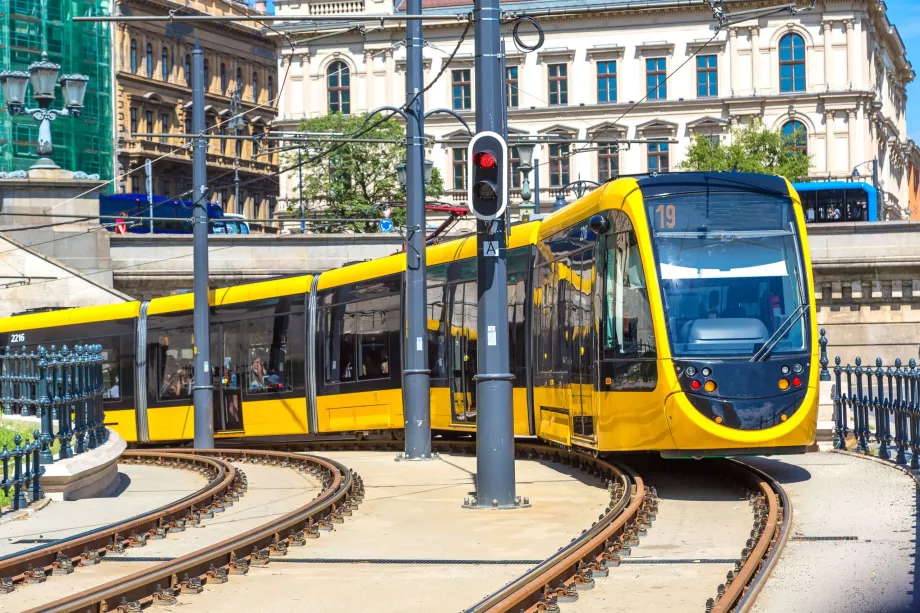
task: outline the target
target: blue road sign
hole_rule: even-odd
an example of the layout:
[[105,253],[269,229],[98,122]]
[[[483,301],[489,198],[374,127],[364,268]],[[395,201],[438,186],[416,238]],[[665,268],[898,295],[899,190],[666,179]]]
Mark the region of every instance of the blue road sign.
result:
[[387,233],[392,231],[394,227],[393,221],[387,218],[379,220],[379,230],[382,232]]

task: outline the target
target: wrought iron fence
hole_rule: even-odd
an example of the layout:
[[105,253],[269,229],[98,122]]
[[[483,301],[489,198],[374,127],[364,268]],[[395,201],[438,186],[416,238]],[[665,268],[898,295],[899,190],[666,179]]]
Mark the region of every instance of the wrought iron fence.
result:
[[[910,359],[905,366],[900,358],[895,360],[893,365],[886,365],[880,357],[876,359],[874,365],[864,366],[860,357],[855,358],[855,364],[842,364],[839,356],[834,358],[832,399],[834,404],[834,448],[845,449],[851,432],[858,451],[869,453],[869,443],[878,443],[878,458],[893,459],[896,464],[904,465],[909,462],[912,469],[920,469],[920,382],[920,369],[914,359]],[[822,347],[822,374],[826,370],[824,349],[826,342]],[[821,338],[825,336],[821,329]]]
[[108,432],[104,425],[102,402],[104,387],[102,372],[103,357],[101,345],[76,345],[72,351],[65,345],[58,351],[54,345],[48,350],[41,346],[31,351],[24,347],[13,350],[8,346],[0,355],[0,403],[4,415],[18,415],[40,418],[40,429],[33,432],[31,442],[16,434],[12,451],[6,443],[0,452],[3,475],[0,487],[10,498],[11,509],[17,510],[42,497],[40,479],[46,465],[52,464],[55,460],[52,450],[56,441],[59,445],[57,460],[63,460],[96,448],[107,440]]

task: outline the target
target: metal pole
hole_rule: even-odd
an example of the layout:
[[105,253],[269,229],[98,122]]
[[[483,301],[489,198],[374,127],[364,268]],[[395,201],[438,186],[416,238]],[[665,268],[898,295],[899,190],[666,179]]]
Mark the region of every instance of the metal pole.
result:
[[[503,131],[501,133],[507,144],[509,138],[508,129],[508,92],[507,77],[506,48],[505,39],[500,40],[500,49],[501,57],[500,61],[501,79],[501,99],[503,115],[502,122]],[[509,144],[508,150],[510,159],[506,162],[509,167],[509,172],[506,180],[509,181],[509,187],[513,187],[513,174],[510,170],[511,165],[510,158],[514,157],[511,153],[512,148]],[[506,227],[510,227],[512,221],[511,216],[511,207],[509,202],[506,207],[505,214]]]
[[148,159],[149,160],[145,160],[145,173],[146,175],[145,184],[147,195],[149,210],[149,229],[151,236],[154,232],[154,223],[153,200],[153,189],[152,166],[152,161]]
[[200,449],[214,448],[212,405],[213,400],[210,367],[208,276],[208,203],[206,181],[206,164],[207,142],[205,138],[203,52],[197,42],[192,54],[192,128],[196,136],[193,153],[194,215],[193,238],[194,298],[193,340],[194,362],[194,381],[193,392],[194,414],[194,447]]
[[538,159],[533,159],[534,185],[533,197],[534,201],[534,214],[541,214],[540,205],[540,164]]
[[[883,220],[883,200],[880,190],[879,192],[878,177],[878,159],[876,158],[872,160],[873,186],[876,190],[876,220]],[[868,217],[868,211],[867,213],[867,219]]]
[[[508,339],[506,252],[505,217],[488,222],[477,221],[478,323],[476,393],[477,419],[477,507],[510,508],[515,506],[514,436],[512,406],[512,377],[510,373]],[[499,0],[477,0],[474,10],[475,30],[476,132],[489,131],[505,135],[502,87],[504,82],[500,52],[500,22],[501,12]],[[498,257],[484,257],[484,245],[492,242],[497,248]]]
[[[407,227],[406,278],[407,332],[406,336],[404,382],[405,458],[411,460],[431,459],[430,402],[430,371],[428,367],[426,267],[425,238],[424,127],[423,83],[422,28],[420,20],[407,23],[406,37],[407,61],[406,96],[407,155],[406,160]],[[407,15],[422,15],[422,0],[408,0]]]
[[302,234],[305,233],[305,211],[303,197],[303,192],[302,159],[302,148],[298,148],[298,170],[299,192],[299,196],[300,214],[301,218],[300,223],[300,229]]

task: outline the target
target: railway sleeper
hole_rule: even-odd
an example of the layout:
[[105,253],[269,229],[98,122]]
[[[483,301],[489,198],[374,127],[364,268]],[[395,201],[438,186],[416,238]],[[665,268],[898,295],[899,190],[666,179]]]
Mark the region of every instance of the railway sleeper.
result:
[[214,567],[212,564],[206,574],[207,582],[209,584],[221,584],[225,583],[229,580],[227,568],[222,567]]
[[32,568],[27,568],[24,573],[25,583],[30,584],[37,584],[44,583],[47,579],[47,575],[43,567],[36,567]]
[[200,594],[203,590],[203,583],[200,577],[195,576],[191,577],[186,573],[182,581],[178,585],[179,593],[183,595],[189,594],[194,595]]
[[152,604],[155,606],[170,606],[177,603],[177,599],[175,595],[175,592],[171,587],[163,588],[158,584],[152,596]]
[[253,551],[249,557],[249,564],[252,566],[264,566],[269,564],[270,560],[270,549],[261,549],[254,545]]
[[74,572],[74,565],[72,559],[64,554],[63,552],[58,552],[55,560],[52,565],[52,575],[57,576],[67,575]]

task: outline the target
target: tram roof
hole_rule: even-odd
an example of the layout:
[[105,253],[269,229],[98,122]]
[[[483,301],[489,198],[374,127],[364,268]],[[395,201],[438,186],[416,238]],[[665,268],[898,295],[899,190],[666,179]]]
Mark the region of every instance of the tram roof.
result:
[[644,198],[689,191],[732,192],[742,190],[790,196],[790,185],[783,177],[755,173],[733,172],[687,172],[685,173],[667,173],[639,178],[637,182]]

